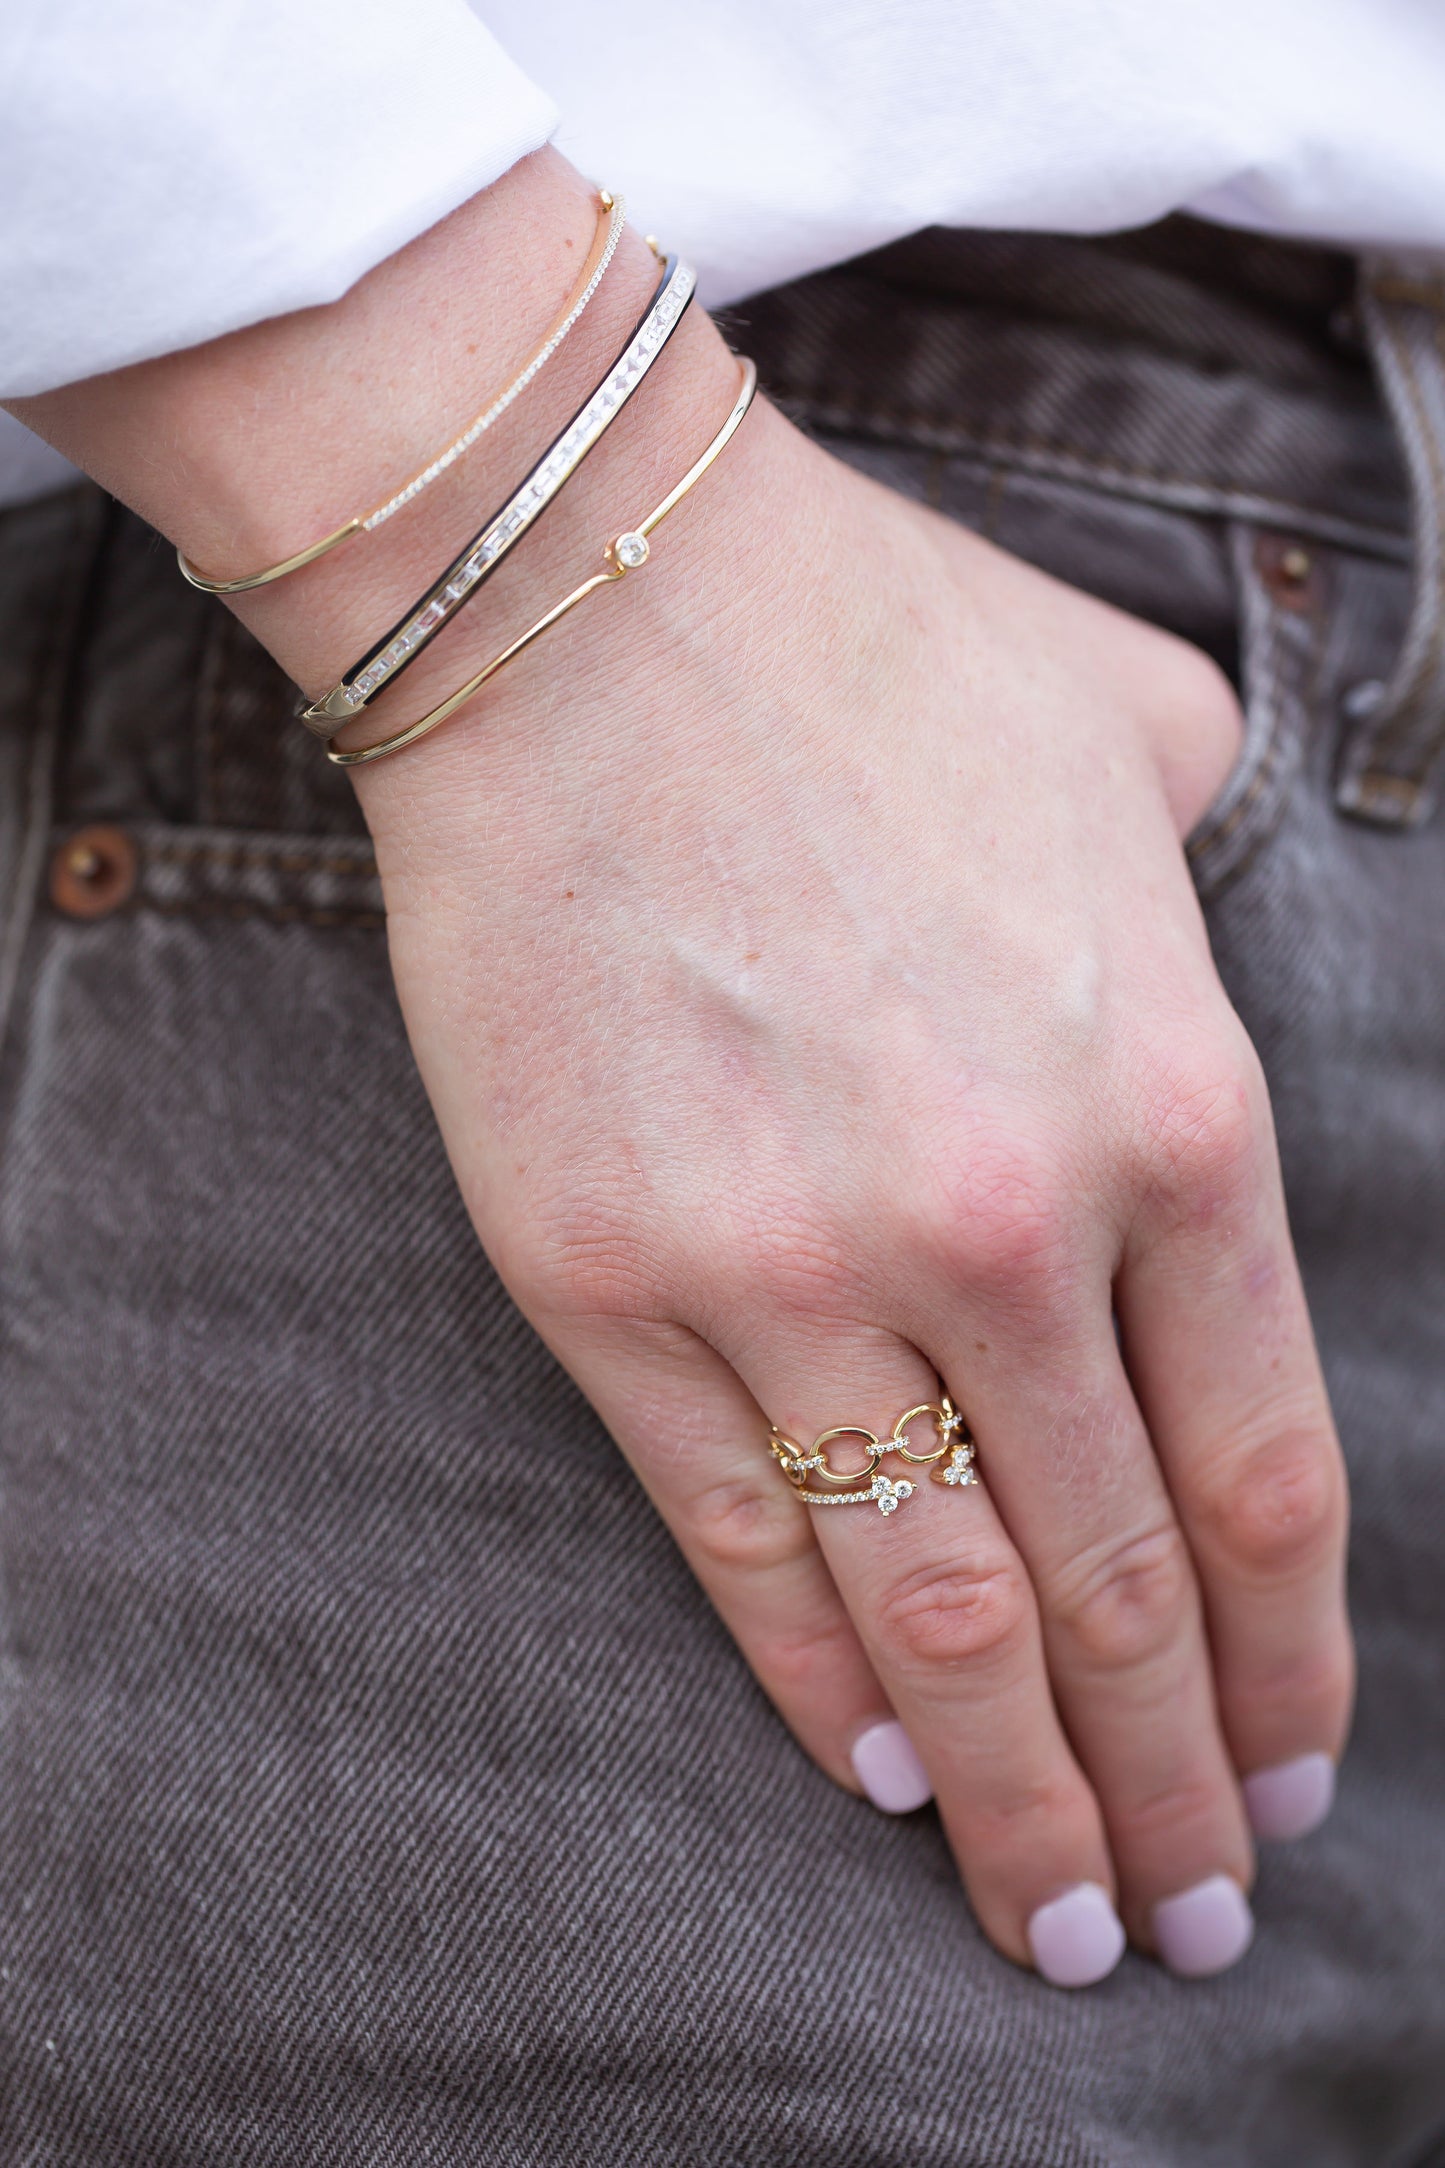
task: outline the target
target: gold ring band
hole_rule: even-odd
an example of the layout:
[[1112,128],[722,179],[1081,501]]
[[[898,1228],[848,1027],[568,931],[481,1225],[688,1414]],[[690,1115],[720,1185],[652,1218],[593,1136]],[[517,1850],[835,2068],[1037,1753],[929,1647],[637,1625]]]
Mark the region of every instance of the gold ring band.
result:
[[[839,1424],[822,1431],[807,1450],[773,1424],[768,1435],[769,1448],[797,1497],[810,1507],[875,1503],[882,1515],[889,1517],[917,1486],[907,1477],[892,1478],[880,1472],[882,1459],[892,1453],[909,1466],[928,1467],[933,1481],[951,1488],[978,1484],[976,1445],[960,1412],[945,1392],[938,1403],[917,1403],[898,1417],[887,1433],[881,1435],[861,1425]],[[867,1460],[862,1470],[842,1471],[833,1467],[827,1452],[832,1442],[845,1436],[864,1441]],[[932,1417],[937,1442],[928,1452],[916,1452],[909,1441],[909,1427],[922,1416]]]

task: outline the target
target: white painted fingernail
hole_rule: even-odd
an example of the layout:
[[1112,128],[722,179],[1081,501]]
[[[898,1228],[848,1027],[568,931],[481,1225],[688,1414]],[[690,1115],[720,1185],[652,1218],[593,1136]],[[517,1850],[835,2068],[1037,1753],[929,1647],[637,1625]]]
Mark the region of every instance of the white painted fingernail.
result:
[[1326,1819],[1334,1800],[1336,1776],[1334,1762],[1328,1754],[1314,1752],[1254,1773],[1243,1780],[1242,1789],[1252,1829],[1260,1840],[1285,1841],[1301,1837],[1316,1829]]
[[1227,1969],[1242,1957],[1253,1939],[1254,1923],[1250,1905],[1238,1883],[1223,1873],[1208,1878],[1183,1892],[1155,1904],[1152,1917],[1155,1940],[1163,1963],[1173,1972],[1184,1977],[1204,1977]]
[[1126,1947],[1125,1931],[1105,1888],[1086,1881],[1071,1888],[1057,1898],[1038,1908],[1028,1921],[1026,1932],[1035,1966],[1044,1980],[1059,1987],[1076,1988],[1095,1984],[1113,1971]]
[[926,1804],[933,1796],[931,1784],[921,1762],[902,1725],[893,1719],[876,1724],[861,1734],[853,1744],[851,1755],[854,1772],[871,1802],[885,1813],[900,1814],[911,1812]]

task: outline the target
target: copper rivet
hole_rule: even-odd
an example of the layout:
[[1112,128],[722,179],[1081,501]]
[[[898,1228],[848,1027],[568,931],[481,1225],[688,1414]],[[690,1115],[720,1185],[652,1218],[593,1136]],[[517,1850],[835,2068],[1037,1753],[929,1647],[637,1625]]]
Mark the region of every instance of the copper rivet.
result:
[[49,892],[54,906],[69,917],[95,920],[117,910],[129,900],[135,887],[137,860],[135,845],[124,829],[106,824],[95,824],[77,832],[57,848],[51,863]]
[[1279,560],[1280,574],[1291,583],[1302,584],[1309,577],[1312,567],[1312,561],[1308,551],[1297,545],[1292,545],[1283,551]]

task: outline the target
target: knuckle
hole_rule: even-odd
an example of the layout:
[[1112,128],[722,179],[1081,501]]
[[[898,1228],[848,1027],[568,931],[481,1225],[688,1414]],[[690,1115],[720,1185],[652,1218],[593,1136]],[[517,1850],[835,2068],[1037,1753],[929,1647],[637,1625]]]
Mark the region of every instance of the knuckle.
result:
[[650,1320],[665,1314],[658,1298],[658,1258],[651,1253],[634,1207],[611,1195],[578,1193],[552,1209],[535,1209],[522,1224],[509,1230],[488,1229],[489,1249],[511,1293],[525,1310],[571,1319]]
[[1343,1474],[1335,1450],[1315,1433],[1286,1433],[1231,1458],[1224,1471],[1204,1487],[1196,1510],[1212,1543],[1235,1568],[1260,1579],[1293,1578],[1333,1563],[1344,1549],[1347,1511]]
[[1119,1796],[1111,1802],[1111,1827],[1121,1854],[1143,1850],[1156,1855],[1163,1846],[1170,1850],[1195,1849],[1188,1839],[1201,1834],[1207,1841],[1219,1827],[1222,1801],[1219,1775],[1201,1767],[1188,1771],[1180,1771],[1144,1790]]
[[1189,1626],[1197,1607],[1197,1592],[1182,1531],[1173,1523],[1132,1537],[1112,1547],[1075,1586],[1051,1596],[1050,1609],[1084,1664],[1093,1672],[1113,1674],[1151,1661],[1173,1645]]
[[895,1585],[879,1602],[875,1629],[883,1652],[897,1667],[915,1675],[939,1677],[1008,1659],[1019,1650],[1029,1633],[1033,1602],[1019,1569],[1007,1563],[967,1565],[956,1560],[921,1569]]
[[959,1811],[966,1828],[971,1859],[980,1865],[1016,1861],[1028,1867],[1040,1859],[1054,1856],[1076,1833],[1082,1850],[1092,1820],[1086,1792],[1079,1780],[1055,1773],[1022,1769],[997,1778],[987,1791],[975,1789]]
[[1257,1063],[1246,1044],[1231,1045],[1222,1035],[1219,1043],[1191,1058],[1171,1064],[1153,1077],[1146,1091],[1145,1156],[1155,1186],[1169,1198],[1183,1201],[1195,1217],[1210,1218],[1258,1177],[1268,1132],[1260,1116],[1262,1089]]
[[951,1179],[944,1178],[924,1217],[924,1237],[951,1277],[1006,1306],[1023,1309],[1052,1306],[1063,1292],[1073,1247],[1073,1220],[1067,1181],[1044,1148],[995,1137],[985,1144],[971,1143]]
[[[1225,1702],[1232,1730],[1252,1743],[1312,1734],[1317,1725],[1333,1740],[1343,1734],[1354,1697],[1355,1669],[1353,1650],[1347,1630],[1316,1637],[1309,1647],[1292,1646],[1277,1653],[1251,1648],[1246,1667],[1232,1666],[1223,1680]],[[1274,1758],[1269,1752],[1249,1757],[1251,1761]]]
[[686,1513],[687,1544],[701,1566],[725,1573],[754,1574],[790,1564],[812,1549],[814,1537],[791,1494],[779,1496],[745,1477],[716,1482],[702,1488],[688,1502]]
[[836,1699],[838,1682],[857,1675],[864,1662],[852,1624],[840,1610],[836,1617],[815,1623],[804,1621],[794,1631],[774,1631],[758,1648],[759,1672],[773,1697],[786,1708],[827,1706]]
[[831,1231],[821,1211],[810,1219],[802,1214],[755,1216],[731,1238],[724,1274],[738,1303],[755,1306],[761,1302],[773,1318],[785,1321],[834,1317],[855,1306],[857,1271],[850,1245]]

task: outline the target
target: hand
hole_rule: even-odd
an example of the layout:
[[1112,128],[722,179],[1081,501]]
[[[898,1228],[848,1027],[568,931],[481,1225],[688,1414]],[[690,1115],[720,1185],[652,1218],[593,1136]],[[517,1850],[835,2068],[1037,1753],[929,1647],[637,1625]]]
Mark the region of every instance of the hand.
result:
[[[1238,1953],[1252,1852],[1240,1778],[1342,1746],[1352,1683],[1342,1591],[1345,1486],[1290,1245],[1260,1068],[1216,978],[1179,840],[1227,772],[1240,728],[1229,688],[1197,651],[1063,587],[837,465],[760,402],[723,460],[662,531],[647,571],[587,603],[424,745],[357,774],[385,878],[396,977],[416,1051],[476,1228],[518,1301],[597,1405],[787,1723],[835,1781],[897,1807],[931,1785],[978,1916],[1000,1950],[1076,1982],[1112,1963],[1107,1891],[1139,1944],[1197,1971]],[[27,403],[26,417],[217,570],[268,562],[329,525],[455,423],[457,383],[504,377],[573,276],[593,220],[584,186],[549,152],[381,266],[341,302]],[[714,433],[734,394],[736,366],[696,316],[526,549],[406,677],[379,727],[417,714],[596,564],[597,546],[655,503]],[[429,579],[517,458],[488,438],[386,536],[236,603],[302,684],[319,691]],[[982,1487],[949,1491],[925,1482],[894,1516],[801,1506],[766,1448],[770,1421],[804,1442],[840,1420],[882,1431],[944,1381],[978,1436]],[[638,243],[527,409],[534,443],[598,374],[654,273]]]
[[[1152,1908],[1217,1876],[1252,1877],[1240,1776],[1342,1744],[1352,1683],[1342,1592],[1345,1487],[1289,1240],[1259,1064],[1216,979],[1179,840],[1229,768],[1240,726],[1230,689],[1198,652],[1065,588],[848,472],[763,408],[659,542],[648,573],[555,631],[472,716],[359,778],[385,875],[396,976],[415,1048],[476,1228],[515,1297],[600,1410],[778,1709],[840,1785],[893,1746],[895,1713],[922,1762],[979,1918],[1002,1951],[1060,1974],[1103,1967],[1108,1925],[1079,1954],[1053,1901],[1082,1883],[1116,1892],[1133,1938],[1196,1970],[1237,1952],[1244,1906],[1198,1921]],[[800,1506],[766,1450],[770,1420],[801,1441],[838,1421],[883,1430],[945,1382],[977,1433],[983,1489],[919,1491],[895,1516]]]

